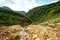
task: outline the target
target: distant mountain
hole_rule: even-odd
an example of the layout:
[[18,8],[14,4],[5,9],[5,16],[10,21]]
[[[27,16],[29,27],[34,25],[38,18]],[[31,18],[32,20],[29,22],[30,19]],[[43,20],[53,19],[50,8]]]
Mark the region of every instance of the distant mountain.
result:
[[6,6],[1,7],[4,9],[12,10],[12,9]]
[[23,14],[23,15],[27,13],[24,11],[16,11],[19,13]]
[[32,24],[36,24],[44,22],[51,20],[57,19],[54,21],[58,21],[57,18],[60,19],[60,1],[46,5],[36,7],[30,10],[29,11],[26,15],[26,16],[30,18],[32,22]]
[[1,8],[0,6],[0,27],[1,25],[5,26],[3,25],[7,26],[12,25],[17,25],[26,26],[30,24],[31,24],[31,23],[30,19],[21,14],[17,13],[17,12],[12,10],[4,9],[6,7]]
[[[6,6],[5,6],[1,7],[1,8],[9,10],[13,10],[12,9]],[[15,11],[17,12],[24,15],[25,14],[27,13],[24,11]]]

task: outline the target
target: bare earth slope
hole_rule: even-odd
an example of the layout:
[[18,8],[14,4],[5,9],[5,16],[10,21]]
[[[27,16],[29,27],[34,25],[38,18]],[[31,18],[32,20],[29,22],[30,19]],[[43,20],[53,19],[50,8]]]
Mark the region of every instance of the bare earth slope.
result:
[[15,26],[6,27],[4,26],[0,27],[0,40],[60,40],[60,30],[58,28],[54,28],[46,26],[36,25],[31,25],[27,27],[22,28],[22,27],[18,25],[13,25]]

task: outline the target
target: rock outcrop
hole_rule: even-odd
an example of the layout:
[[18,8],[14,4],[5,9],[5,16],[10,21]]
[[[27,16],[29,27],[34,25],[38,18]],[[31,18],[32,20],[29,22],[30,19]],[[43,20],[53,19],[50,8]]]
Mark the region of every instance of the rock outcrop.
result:
[[60,40],[60,30],[58,28],[54,28],[46,26],[36,25],[31,25],[27,27],[22,27],[18,25],[13,25],[15,26],[11,26],[7,27],[9,26],[4,26],[0,27],[0,40]]

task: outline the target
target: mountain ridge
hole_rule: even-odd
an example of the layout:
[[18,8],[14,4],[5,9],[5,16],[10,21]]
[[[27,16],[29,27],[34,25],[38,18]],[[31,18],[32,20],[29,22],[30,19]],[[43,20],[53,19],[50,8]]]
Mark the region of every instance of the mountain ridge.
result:
[[[46,21],[45,19],[48,15],[46,14],[50,14],[52,13],[48,13],[52,10],[53,12],[52,8],[53,10],[55,6],[56,6],[60,7],[60,1],[57,1],[59,2],[48,4],[49,5],[45,5],[37,7],[36,7],[30,10],[29,11],[26,15],[26,16],[30,18],[33,24],[40,23],[42,23],[44,19],[45,20],[46,22],[47,18]],[[53,19],[52,16],[51,18]],[[60,8],[59,7],[59,9],[60,9]],[[56,9],[55,8],[55,10],[56,10]],[[48,10],[49,10],[49,11],[48,12]],[[54,14],[52,14],[52,15],[53,15]],[[46,15],[47,15],[47,16],[46,17]]]
[[[1,7],[1,8],[9,10],[13,10],[12,9],[6,6],[5,6]],[[17,12],[24,15],[25,14],[27,13],[24,11],[15,11]]]
[[16,11],[4,9],[5,8],[0,8],[0,25],[7,25],[5,26],[13,25],[17,25],[26,26],[32,23],[29,22],[32,22],[28,19],[30,18],[28,18],[23,15],[16,12]]

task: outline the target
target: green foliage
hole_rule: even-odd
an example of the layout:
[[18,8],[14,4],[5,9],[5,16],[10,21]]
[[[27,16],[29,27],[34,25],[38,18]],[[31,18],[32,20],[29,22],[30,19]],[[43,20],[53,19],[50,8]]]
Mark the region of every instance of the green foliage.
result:
[[0,9],[0,25],[21,25],[22,26],[31,24],[31,23],[30,19],[21,14],[18,13],[14,11],[1,8]]
[[40,23],[54,19],[58,17],[60,17],[60,1],[58,1],[58,2],[50,4],[37,7],[34,8],[29,11],[29,12],[25,15],[31,19],[33,25],[34,24]]

